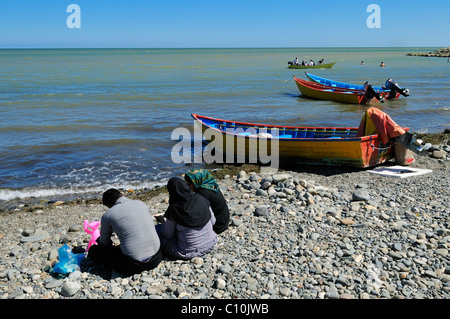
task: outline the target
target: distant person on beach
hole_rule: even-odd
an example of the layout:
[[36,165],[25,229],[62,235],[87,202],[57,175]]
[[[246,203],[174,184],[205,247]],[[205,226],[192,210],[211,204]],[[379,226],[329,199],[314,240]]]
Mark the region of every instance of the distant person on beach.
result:
[[169,206],[163,216],[154,216],[160,223],[156,227],[161,243],[161,248],[164,253],[175,259],[189,260],[195,257],[205,255],[213,250],[218,240],[217,235],[212,228],[216,220],[212,211],[208,200],[201,196],[191,191],[185,181],[181,178],[177,177],[173,177],[168,182],[167,187],[169,194]]
[[225,231],[228,227],[230,219],[230,212],[226,201],[217,183],[212,175],[209,171],[202,169],[198,169],[196,170],[191,170],[185,174],[184,178],[190,189],[205,198],[209,201],[216,220],[216,222],[213,227],[214,231],[219,234]]
[[385,66],[384,62],[381,62],[380,67],[385,67]]
[[[102,203],[109,208],[101,218],[100,236],[97,240],[97,245],[91,246],[88,252],[88,257],[95,261],[103,264],[116,270],[120,273],[127,276],[140,273],[145,270],[150,270],[158,266],[162,258],[162,254],[160,250],[160,241],[156,231],[153,218],[147,206],[144,202],[137,200],[131,200],[127,198],[117,189],[112,188],[103,193]],[[120,240],[120,245],[114,245],[111,238],[114,232]]]

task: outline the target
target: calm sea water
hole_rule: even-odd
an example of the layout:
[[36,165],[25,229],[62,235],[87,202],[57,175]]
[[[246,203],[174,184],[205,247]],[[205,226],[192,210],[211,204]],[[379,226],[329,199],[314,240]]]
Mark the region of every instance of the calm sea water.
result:
[[[122,49],[0,50],[0,204],[31,197],[59,198],[64,195],[81,194],[103,191],[109,187],[132,188],[150,188],[185,170],[185,165],[174,164],[170,155],[171,149],[178,142],[171,139],[171,133],[178,127],[193,128],[192,113],[227,119],[251,121],[268,124],[307,125],[358,126],[366,107],[326,101],[311,100],[301,97],[292,77],[306,78],[304,71],[287,69],[287,61],[295,59],[337,61],[333,69],[309,70],[314,74],[344,82],[363,83],[368,80],[375,85],[383,85],[387,78],[392,77],[403,87],[409,88],[411,95],[378,106],[399,124],[417,132],[441,132],[450,126],[450,65],[446,58],[426,58],[405,56],[410,51],[430,51],[437,48],[304,48],[300,49]],[[385,68],[378,67],[382,61],[386,64]]]

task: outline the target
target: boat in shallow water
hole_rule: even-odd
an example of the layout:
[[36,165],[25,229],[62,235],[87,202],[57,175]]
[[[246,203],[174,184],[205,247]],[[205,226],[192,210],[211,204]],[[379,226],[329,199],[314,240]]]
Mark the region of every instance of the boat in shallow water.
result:
[[260,163],[267,164],[268,160],[284,162],[344,166],[359,168],[371,167],[385,162],[391,158],[392,146],[388,144],[382,145],[378,133],[365,136],[357,136],[358,127],[320,127],[290,126],[263,124],[227,120],[192,114],[192,116],[200,126],[209,146],[227,158],[226,163]]
[[[318,76],[307,72],[305,72],[306,75],[309,80],[320,84],[329,86],[343,88],[351,90],[359,90],[364,91],[364,85],[360,85],[356,84],[342,82],[336,81]],[[373,86],[374,90],[379,92],[384,91],[390,91],[385,88],[380,86]]]
[[[328,79],[306,72],[305,73],[310,81],[333,87],[343,88],[351,90],[357,90],[366,91],[367,87],[371,85],[367,80],[364,85],[360,85],[342,82],[332,80]],[[405,88],[401,88],[396,81],[389,77],[386,81],[384,86],[372,86],[372,88],[376,93],[387,92],[390,98],[399,97],[398,93],[406,97],[409,96],[409,89]]]
[[291,69],[317,69],[332,68],[335,64],[337,62],[319,64],[313,65],[302,65],[300,64],[296,65],[291,62],[292,63],[288,63],[288,68]]
[[300,79],[294,76],[295,82],[300,92],[305,96],[312,98],[354,104],[368,104],[384,102],[384,99],[395,98],[399,96],[399,92],[394,95],[396,96],[391,97],[390,92],[377,92],[368,89],[366,90],[350,89],[325,85],[310,81]]
[[388,90],[379,91],[375,90],[369,82],[365,82],[363,90],[359,89],[346,88],[326,85],[315,82],[303,80],[294,76],[293,78],[300,92],[305,96],[316,99],[341,102],[355,104],[361,104],[384,103],[385,100],[395,99],[400,97],[400,95],[409,96],[409,89],[402,89],[396,84]]

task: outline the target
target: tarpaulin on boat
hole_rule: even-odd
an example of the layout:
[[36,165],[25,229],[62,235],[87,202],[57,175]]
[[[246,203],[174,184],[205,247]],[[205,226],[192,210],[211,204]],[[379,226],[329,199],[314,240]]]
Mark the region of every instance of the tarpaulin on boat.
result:
[[365,136],[374,134],[378,133],[382,144],[387,144],[390,139],[400,136],[406,133],[405,130],[398,125],[385,113],[378,109],[374,107],[370,107],[365,113],[360,123],[356,136]]

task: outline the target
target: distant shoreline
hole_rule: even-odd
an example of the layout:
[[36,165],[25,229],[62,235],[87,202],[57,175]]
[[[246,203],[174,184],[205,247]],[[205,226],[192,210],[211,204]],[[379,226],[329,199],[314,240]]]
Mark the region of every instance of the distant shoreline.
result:
[[416,52],[405,54],[408,56],[413,56],[432,57],[450,57],[450,46],[448,47],[437,50],[425,53],[421,52]]

